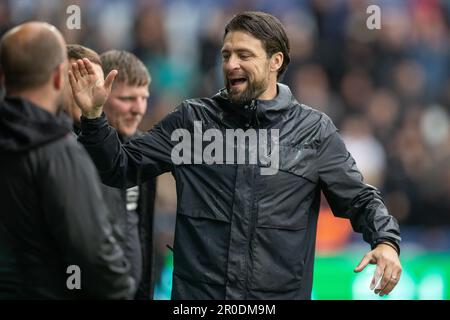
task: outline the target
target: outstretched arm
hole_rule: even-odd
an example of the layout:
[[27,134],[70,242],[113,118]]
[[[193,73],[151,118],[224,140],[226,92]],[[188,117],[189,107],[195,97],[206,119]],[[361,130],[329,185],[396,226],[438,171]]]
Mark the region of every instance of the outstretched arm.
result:
[[117,74],[117,70],[112,70],[103,82],[100,74],[96,74],[89,59],[84,59],[72,64],[69,78],[74,98],[82,111],[81,124],[81,133],[78,140],[87,150],[95,164],[104,184],[119,188],[130,187],[164,172],[171,170],[172,166],[171,157],[171,151],[174,143],[171,139],[172,130],[183,126],[183,119],[181,107],[170,114],[151,130],[125,144],[121,144],[115,129],[109,126],[102,109],[111,91],[112,84]]

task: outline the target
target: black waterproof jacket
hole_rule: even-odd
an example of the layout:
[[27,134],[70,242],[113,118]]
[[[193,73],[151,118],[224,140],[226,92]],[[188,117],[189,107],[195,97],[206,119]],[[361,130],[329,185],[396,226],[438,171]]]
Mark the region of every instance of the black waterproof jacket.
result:
[[[139,219],[137,226],[137,239],[127,239],[127,231],[129,228],[127,216],[128,212],[127,207],[127,190],[122,188],[116,188],[101,184],[102,195],[109,211],[114,235],[127,256],[129,250],[135,250],[140,249],[141,255],[141,266],[132,266],[137,261],[129,261],[131,265],[131,275],[133,276],[133,268],[142,271],[139,277],[140,281],[136,285],[136,291],[134,299],[139,300],[149,300],[153,299],[154,280],[153,237],[154,205],[156,190],[156,178],[154,179],[149,179],[140,184],[139,188],[136,212]],[[81,129],[74,128],[74,133],[79,134]],[[122,142],[125,138],[119,136]],[[138,136],[139,132],[132,137]]]
[[[122,250],[113,236],[108,212],[102,197],[99,178],[95,168],[86,152],[71,133],[71,123],[62,121],[64,117],[57,117],[23,99],[6,97],[0,104],[0,299],[58,299],[81,298],[122,299],[132,298],[134,291],[134,285],[129,273],[129,265]],[[81,289],[69,290],[67,284],[76,284],[75,280],[68,279],[75,272],[67,267],[77,265],[80,271]]]
[[[149,300],[153,299],[154,276],[153,241],[154,204],[156,188],[156,179],[149,179],[139,185],[139,189],[136,212],[139,218],[137,229],[138,237],[137,241],[130,241],[127,237],[128,221],[127,216],[128,212],[127,207],[127,190],[111,187],[104,184],[101,187],[104,199],[113,217],[113,222],[118,240],[125,253],[130,249],[128,246],[139,247],[141,252],[142,266],[136,269],[142,270],[134,299],[139,300]],[[131,264],[136,261],[130,261]]]
[[[104,115],[96,119],[82,119],[82,133],[79,138],[94,160],[107,184],[121,187],[124,180],[130,186],[170,170],[176,179],[178,203],[174,248],[173,299],[310,299],[312,287],[315,239],[321,191],[324,193],[336,216],[349,218],[354,230],[363,234],[363,238],[373,247],[383,239],[399,245],[399,227],[396,221],[388,212],[378,192],[374,187],[364,184],[362,177],[331,120],[324,114],[297,102],[286,85],[278,84],[278,96],[271,101],[254,100],[251,105],[243,106],[234,105],[227,98],[225,89],[211,98],[187,100],[147,133],[125,144],[121,144],[115,131],[108,125]],[[226,129],[253,129],[260,133],[262,129],[279,129],[279,171],[273,175],[261,175],[261,167],[267,166],[263,160],[255,164],[186,164],[174,164],[172,154],[182,135],[179,130],[172,136],[174,130],[184,128],[194,137],[195,121],[200,121],[204,130],[216,128],[226,136]],[[211,142],[202,142],[204,148]],[[249,150],[256,146],[246,146]]]
[[[127,193],[126,189],[120,189],[108,186],[104,184],[101,185],[102,195],[112,216],[111,220],[114,230],[114,235],[127,256],[128,245],[139,247],[141,252],[142,265],[137,269],[142,270],[139,283],[136,286],[135,300],[149,300],[153,299],[154,276],[153,241],[153,228],[154,206],[156,187],[156,179],[150,179],[139,185],[139,192],[138,205],[136,210],[139,220],[137,227],[138,238],[136,243],[128,240],[126,231],[128,227],[127,214]],[[130,264],[134,262],[129,260]]]

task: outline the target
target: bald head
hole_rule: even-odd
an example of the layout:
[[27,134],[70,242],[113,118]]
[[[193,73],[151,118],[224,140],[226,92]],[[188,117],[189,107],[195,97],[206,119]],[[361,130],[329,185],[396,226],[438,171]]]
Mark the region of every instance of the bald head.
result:
[[65,42],[60,32],[53,26],[47,23],[41,22],[29,22],[20,25],[10,30],[2,37],[0,45],[0,62],[4,77],[6,91],[18,92],[41,87],[50,81],[53,74],[56,68],[67,60],[66,53]]

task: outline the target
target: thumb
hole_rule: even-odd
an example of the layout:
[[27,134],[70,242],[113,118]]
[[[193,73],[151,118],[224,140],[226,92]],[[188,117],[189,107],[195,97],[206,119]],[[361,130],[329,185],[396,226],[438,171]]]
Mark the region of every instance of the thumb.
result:
[[354,270],[354,272],[360,272],[369,264],[372,259],[372,257],[368,254],[366,254],[358,265]]
[[117,70],[112,70],[107,76],[104,83],[104,86],[107,91],[110,92],[112,85],[116,76],[117,76],[118,72]]

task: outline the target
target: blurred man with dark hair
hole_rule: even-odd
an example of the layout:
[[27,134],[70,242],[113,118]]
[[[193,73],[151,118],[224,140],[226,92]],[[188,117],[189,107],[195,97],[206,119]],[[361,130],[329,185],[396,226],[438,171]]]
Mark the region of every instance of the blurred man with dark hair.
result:
[[[245,12],[234,17],[226,26],[221,53],[225,88],[211,98],[191,99],[185,101],[150,131],[123,144],[102,113],[107,96],[106,90],[85,91],[96,80],[89,62],[73,64],[69,77],[77,104],[82,110],[82,132],[79,138],[94,160],[105,182],[113,186],[132,186],[170,170],[176,179],[178,206],[173,256],[174,263],[172,299],[311,299],[315,238],[321,191],[324,193],[335,215],[350,219],[354,230],[361,233],[371,248],[354,271],[359,272],[370,263],[378,264],[371,286],[377,295],[389,294],[399,280],[401,272],[399,257],[400,233],[398,223],[388,212],[378,190],[364,183],[361,175],[330,118],[318,111],[297,102],[288,87],[277,82],[289,63],[289,42],[281,22],[272,15],[259,12]],[[243,163],[241,154],[250,155]]]
[[[129,274],[129,264],[112,233],[112,229],[107,217],[108,213],[101,194],[98,174],[84,149],[78,145],[61,113],[61,108],[67,70],[67,54],[63,37],[55,27],[43,22],[30,22],[15,27],[3,36],[0,46],[0,58],[6,92],[5,100],[0,103],[0,199],[2,206],[0,213],[0,298],[13,299],[33,299],[104,298],[125,299],[131,297],[134,292],[134,283]],[[75,280],[75,289],[69,286],[70,266],[78,267],[79,280]],[[109,78],[104,87],[109,92],[113,78]]]

